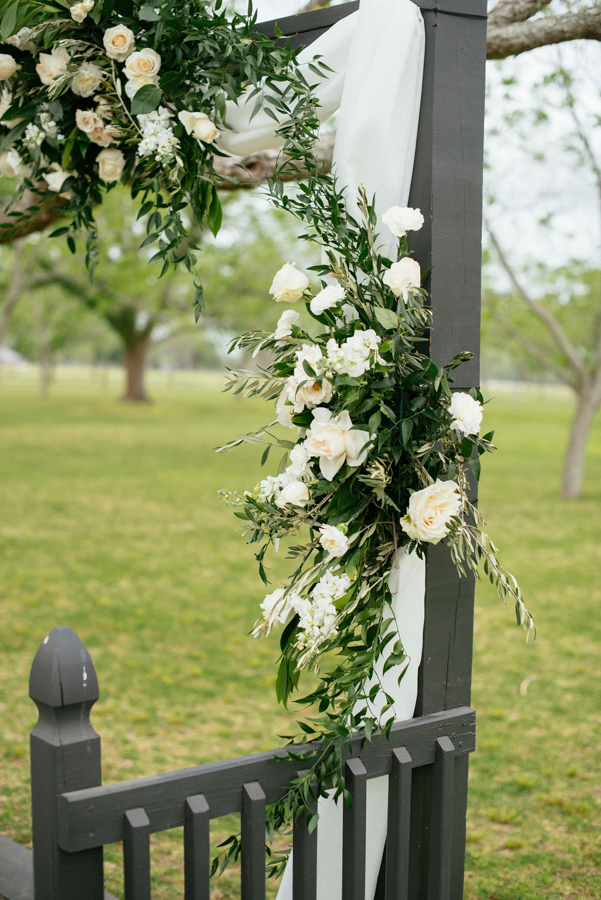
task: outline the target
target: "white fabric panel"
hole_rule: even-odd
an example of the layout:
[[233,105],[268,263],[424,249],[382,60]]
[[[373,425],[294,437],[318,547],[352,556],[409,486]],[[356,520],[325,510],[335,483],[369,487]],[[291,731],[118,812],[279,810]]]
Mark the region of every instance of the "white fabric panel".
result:
[[[354,213],[358,186],[363,183],[371,200],[375,193],[378,216],[392,205],[407,205],[414,160],[420,103],[425,43],[423,21],[418,7],[409,0],[362,0],[359,11],[340,21],[299,55],[301,63],[307,65],[317,54],[335,72],[318,84],[317,91],[321,106],[320,121],[324,122],[339,110],[333,170],[346,189],[349,212]],[[414,554],[400,553],[391,577],[392,609],[410,661],[400,686],[396,683],[401,669],[397,666],[383,676],[387,692],[395,698],[395,718],[402,720],[413,717],[417,692],[417,675],[422,653],[425,585],[425,563]],[[342,805],[327,799],[318,801],[318,900],[341,900],[342,844]],[[256,98],[247,103],[229,104],[227,118],[232,130],[221,135],[220,148],[242,158],[258,151],[280,147],[283,143],[275,134],[276,123],[262,111],[250,121]],[[366,899],[373,900],[385,842],[388,777],[367,781],[367,850]],[[277,900],[292,900],[292,865],[287,864]],[[383,235],[383,250],[393,256],[397,240]],[[308,81],[319,81],[307,70]]]

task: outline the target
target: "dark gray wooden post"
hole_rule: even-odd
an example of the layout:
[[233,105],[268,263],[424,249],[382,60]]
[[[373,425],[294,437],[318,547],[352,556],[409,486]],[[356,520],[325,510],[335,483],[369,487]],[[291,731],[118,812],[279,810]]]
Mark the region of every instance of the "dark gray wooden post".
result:
[[[483,144],[486,41],[486,0],[439,0],[435,10],[427,0],[415,0],[422,8],[426,30],[426,56],[417,148],[409,205],[420,208],[426,217],[423,229],[409,237],[423,270],[433,267],[428,285],[433,309],[433,325],[430,341],[431,357],[439,364],[449,361],[457,352],[470,350],[475,358],[457,369],[456,387],[465,390],[479,384],[480,304]],[[474,578],[459,579],[446,547],[438,545],[427,553],[426,602],[423,657],[420,672],[416,716],[470,704],[473,631]],[[414,770],[412,797],[412,850],[410,856],[410,898],[439,899],[429,866],[430,832],[432,817],[432,770],[426,767]],[[451,873],[449,900],[461,900],[463,894],[468,755],[454,759]]]
[[40,645],[32,666],[30,678],[30,696],[38,706],[39,720],[31,734],[31,771],[34,866],[34,900],[103,900],[103,852],[101,847],[71,854],[61,850],[58,844],[56,795],[63,792],[98,786],[101,782],[101,761],[100,738],[92,727],[89,719],[91,708],[99,696],[97,678],[93,663],[85,647],[74,631],[67,627],[55,627]]

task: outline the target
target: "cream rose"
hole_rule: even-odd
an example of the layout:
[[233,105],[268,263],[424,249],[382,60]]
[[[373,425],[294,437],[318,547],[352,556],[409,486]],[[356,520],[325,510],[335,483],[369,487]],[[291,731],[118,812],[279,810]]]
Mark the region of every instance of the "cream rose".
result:
[[329,403],[333,395],[333,386],[326,378],[322,378],[321,384],[304,373],[301,379],[292,376],[288,383],[288,395],[292,403],[295,412],[302,412],[305,407],[312,409],[323,404]]
[[420,210],[407,207],[401,207],[395,206],[388,209],[382,216],[382,221],[396,237],[403,237],[409,231],[415,231],[420,230],[424,223],[424,217]]
[[142,75],[135,78],[131,78],[126,81],[125,87],[125,91],[129,99],[133,99],[138,90],[142,87],[149,84],[158,85],[158,76],[148,76]]
[[103,42],[108,57],[121,62],[125,61],[130,54],[134,51],[135,43],[135,36],[131,29],[124,25],[117,25],[106,30],[103,37]]
[[55,79],[66,73],[70,57],[66,50],[61,47],[54,47],[50,54],[42,53],[39,54],[39,61],[36,67],[36,71],[40,79],[44,85],[51,85]]
[[292,332],[292,326],[295,325],[299,318],[299,313],[294,310],[285,310],[279,318],[274,334],[275,339],[279,341],[291,336]]
[[179,121],[183,124],[187,134],[192,136],[198,140],[205,143],[211,143],[218,137],[219,131],[209,117],[205,113],[185,111],[180,111],[178,114]]
[[341,557],[346,553],[349,547],[349,540],[346,534],[338,528],[330,525],[325,524],[319,527],[320,536],[319,540],[322,547],[325,550],[333,557]]
[[102,80],[103,72],[99,67],[85,61],[73,78],[71,84],[71,88],[74,94],[83,97],[88,97],[94,95]]
[[311,312],[315,315],[319,315],[343,300],[345,296],[345,290],[339,285],[329,285],[321,291],[311,300],[310,305]]
[[321,406],[313,411],[313,419],[305,445],[310,456],[318,457],[321,473],[326,480],[331,481],[345,462],[352,467],[357,467],[365,461],[369,449],[367,445],[372,436],[366,431],[354,429],[349,412],[345,410],[333,418],[331,411]]
[[421,281],[421,270],[418,262],[409,257],[405,257],[393,264],[385,273],[383,279],[384,283],[390,287],[395,296],[402,297],[406,302],[408,295],[409,288],[419,288]]
[[134,79],[143,76],[156,76],[160,69],[162,61],[160,55],[150,48],[145,48],[141,50],[133,52],[126,60],[124,68],[126,76]]
[[0,152],[0,175],[4,177],[29,177],[32,173],[32,168],[23,163],[19,154],[14,148]]
[[412,539],[437,544],[448,534],[451,519],[459,514],[461,506],[461,500],[457,484],[451,481],[445,481],[437,480],[434,484],[413,493],[410,498],[407,514],[400,519],[401,528]]
[[96,158],[99,166],[99,177],[106,182],[110,183],[118,181],[122,174],[125,163],[125,158],[122,152],[116,149],[105,149],[100,152]]
[[301,481],[294,480],[290,482],[280,491],[275,500],[276,507],[283,508],[287,505],[291,505],[303,507],[309,500],[309,493],[307,485]]
[[15,59],[9,54],[0,54],[0,81],[6,80],[12,77],[16,72],[18,68],[18,65]]
[[305,274],[300,271],[292,263],[286,263],[275,275],[271,286],[269,292],[274,298],[276,302],[296,302],[301,299],[304,293],[309,286],[309,280]]
[[70,13],[72,18],[75,22],[80,23],[84,21],[88,14],[94,7],[94,0],[83,0],[83,2],[79,2],[70,7]]
[[42,176],[47,183],[49,190],[58,193],[62,193],[62,188],[65,181],[70,177],[70,173],[66,172],[57,164],[53,164],[50,171],[46,173]]
[[102,121],[96,113],[90,110],[85,110],[77,109],[75,115],[76,123],[77,127],[85,133],[89,135],[100,125],[102,125]]
[[474,435],[479,433],[480,428],[483,416],[483,411],[482,404],[466,393],[460,392],[453,393],[451,402],[449,406],[449,413],[452,418],[451,424],[451,428],[465,435]]

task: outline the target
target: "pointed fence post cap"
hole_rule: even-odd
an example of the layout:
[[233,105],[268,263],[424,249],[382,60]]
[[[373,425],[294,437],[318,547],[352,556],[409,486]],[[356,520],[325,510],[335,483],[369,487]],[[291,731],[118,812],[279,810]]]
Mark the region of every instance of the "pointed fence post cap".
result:
[[60,708],[87,702],[91,704],[98,700],[99,694],[97,675],[91,658],[84,644],[73,630],[66,626],[56,626],[46,637],[39,647],[33,662],[30,676],[29,693],[32,700],[53,708]]

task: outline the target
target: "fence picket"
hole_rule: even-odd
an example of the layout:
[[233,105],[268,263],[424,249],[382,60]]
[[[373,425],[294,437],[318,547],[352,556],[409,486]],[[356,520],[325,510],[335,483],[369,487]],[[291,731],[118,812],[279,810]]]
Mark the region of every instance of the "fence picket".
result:
[[450,900],[452,849],[455,746],[448,735],[436,739],[435,756],[432,789],[432,807],[429,884],[428,891],[428,900]]
[[365,900],[366,854],[366,793],[367,771],[359,758],[352,758],[346,761],[345,774],[346,786],[352,797],[352,809],[345,801],[343,811],[343,855],[342,900]]
[[[293,824],[293,900],[316,900],[317,896],[317,828],[310,834],[307,827],[309,811],[317,811],[317,800],[309,795],[307,799],[307,807]],[[316,790],[317,784],[311,786]]]
[[392,751],[392,762],[389,782],[387,835],[385,865],[385,900],[408,900],[411,802],[412,757],[404,746]]
[[266,796],[259,782],[256,781],[244,784],[242,792],[241,833],[242,846],[241,857],[241,900],[265,900],[265,820]]
[[124,868],[124,888],[125,900],[150,900],[151,896],[150,865],[150,821],[144,809],[140,808],[125,811]]
[[184,858],[185,900],[210,900],[210,811],[209,806],[203,794],[187,797],[186,804],[184,835]]

